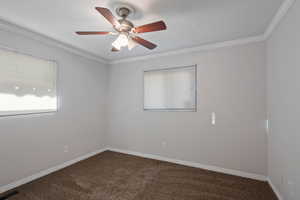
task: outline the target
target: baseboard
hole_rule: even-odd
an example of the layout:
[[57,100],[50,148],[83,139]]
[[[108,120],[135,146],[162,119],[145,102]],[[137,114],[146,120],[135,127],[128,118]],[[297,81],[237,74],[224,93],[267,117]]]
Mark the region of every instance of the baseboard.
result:
[[279,200],[283,200],[283,199],[279,191],[275,186],[270,179],[269,177],[267,180],[272,189],[276,195],[278,199]]
[[237,170],[227,169],[215,166],[207,165],[202,164],[188,161],[179,160],[151,154],[146,154],[128,150],[124,150],[112,148],[104,148],[79,157],[75,159],[65,162],[59,165],[39,172],[35,174],[1,187],[0,188],[0,194],[27,183],[32,181],[64,168],[93,156],[103,152],[107,150],[136,156],[153,159],[174,163],[192,167],[194,167],[208,170],[228,174],[248,178],[263,181],[268,181],[274,191],[280,200],[283,200],[280,195],[278,191],[267,177],[262,175],[244,172]]
[[153,159],[169,162],[183,165],[193,167],[204,169],[217,172],[233,175],[262,181],[267,181],[267,177],[266,176],[257,174],[244,172],[237,170],[227,169],[215,166],[207,165],[202,164],[194,162],[180,160],[176,159],[168,158],[161,156],[150,154],[146,154],[128,150],[124,150],[112,148],[108,148],[107,150],[136,156]]
[[30,176],[14,182],[4,186],[0,187],[0,194],[10,190],[27,183],[39,178],[40,178],[54,172],[69,166],[78,162],[86,159],[93,156],[103,152],[108,149],[102,149],[95,151],[79,157],[72,160],[68,161],[56,166],[39,172],[35,174]]

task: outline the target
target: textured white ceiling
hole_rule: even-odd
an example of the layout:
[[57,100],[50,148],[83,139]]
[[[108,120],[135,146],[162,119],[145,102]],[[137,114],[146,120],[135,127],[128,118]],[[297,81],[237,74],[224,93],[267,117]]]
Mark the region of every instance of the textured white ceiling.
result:
[[[23,1],[17,0],[2,0],[0,3],[0,17],[14,23],[68,44],[100,56],[105,59],[112,60],[128,57],[132,57],[168,51],[197,46],[210,43],[219,42],[258,35],[262,34],[279,8],[283,0],[125,0],[121,1],[111,0],[30,0]],[[131,51],[122,49],[122,52],[116,53],[110,52],[111,44],[116,36],[79,36],[74,34],[75,31],[113,31],[112,26],[93,8],[97,6],[106,7],[112,9],[117,2],[126,2],[136,7],[137,13],[131,21],[137,26],[163,19],[167,23],[168,30],[166,31],[140,34],[140,36],[157,44],[159,47],[152,51],[139,46]]]

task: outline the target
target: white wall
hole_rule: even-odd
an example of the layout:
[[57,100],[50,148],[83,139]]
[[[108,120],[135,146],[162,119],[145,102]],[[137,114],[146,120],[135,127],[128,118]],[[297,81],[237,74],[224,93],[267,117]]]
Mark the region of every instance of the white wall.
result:
[[269,161],[268,166],[268,174],[272,182],[280,192],[284,199],[289,200],[300,200],[300,194],[300,135],[299,131],[300,117],[300,108],[299,104],[300,100],[300,41],[299,37],[300,29],[300,1],[294,1],[296,2],[268,41],[267,46],[267,52],[268,96],[268,113],[270,120],[270,125],[268,157]]
[[[99,63],[65,51],[59,48],[49,46],[42,43],[17,34],[12,32],[4,31],[0,25],[0,44],[19,51],[48,59],[52,59],[58,61],[59,66],[59,79],[58,86],[61,103],[61,107],[59,113],[13,117],[0,117],[0,187],[20,179],[34,174],[42,170],[44,170],[93,151],[103,148],[105,144],[104,138],[105,130],[105,110],[107,82],[107,75],[106,66]],[[69,145],[69,152],[64,154],[64,146]]]
[[[267,138],[264,127],[264,122],[266,118],[265,89],[266,72],[265,63],[265,43],[257,43],[247,45],[223,48],[212,51],[191,53],[120,64],[116,64],[109,67],[109,100],[110,104],[109,121],[109,145],[114,148],[158,155],[181,160],[190,161],[258,174],[267,175]],[[181,66],[198,64],[198,112],[151,112],[143,111],[143,70],[149,69]],[[217,113],[216,126],[211,126],[210,115],[212,111]]]

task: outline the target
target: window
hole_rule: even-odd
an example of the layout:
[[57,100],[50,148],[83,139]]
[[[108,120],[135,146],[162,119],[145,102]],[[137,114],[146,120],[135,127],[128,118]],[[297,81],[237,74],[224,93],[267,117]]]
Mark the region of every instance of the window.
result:
[[36,58],[26,55],[7,50],[0,49],[0,116],[27,114],[58,111],[57,110],[56,79],[57,67],[55,62]]
[[196,111],[196,66],[190,66],[186,67],[182,67],[166,69],[146,71],[144,73],[144,110],[162,110],[185,111]]

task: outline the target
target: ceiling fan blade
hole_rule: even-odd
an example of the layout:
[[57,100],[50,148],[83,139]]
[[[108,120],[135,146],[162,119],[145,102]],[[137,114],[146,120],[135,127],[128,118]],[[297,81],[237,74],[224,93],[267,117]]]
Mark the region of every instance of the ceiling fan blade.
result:
[[165,30],[167,29],[166,25],[163,21],[160,21],[156,22],[144,25],[137,27],[134,28],[133,32],[136,33],[142,33],[149,32],[158,31]]
[[76,34],[81,35],[104,35],[111,34],[111,32],[97,32],[91,31],[93,32],[76,32]]
[[153,49],[157,47],[158,46],[152,43],[137,36],[133,36],[132,39],[134,41],[147,48],[152,50]]
[[115,18],[109,9],[101,7],[96,7],[95,9],[101,14],[114,26],[120,26],[120,24],[117,18]]
[[112,52],[116,52],[120,51],[120,50],[114,47],[113,46],[111,50]]

